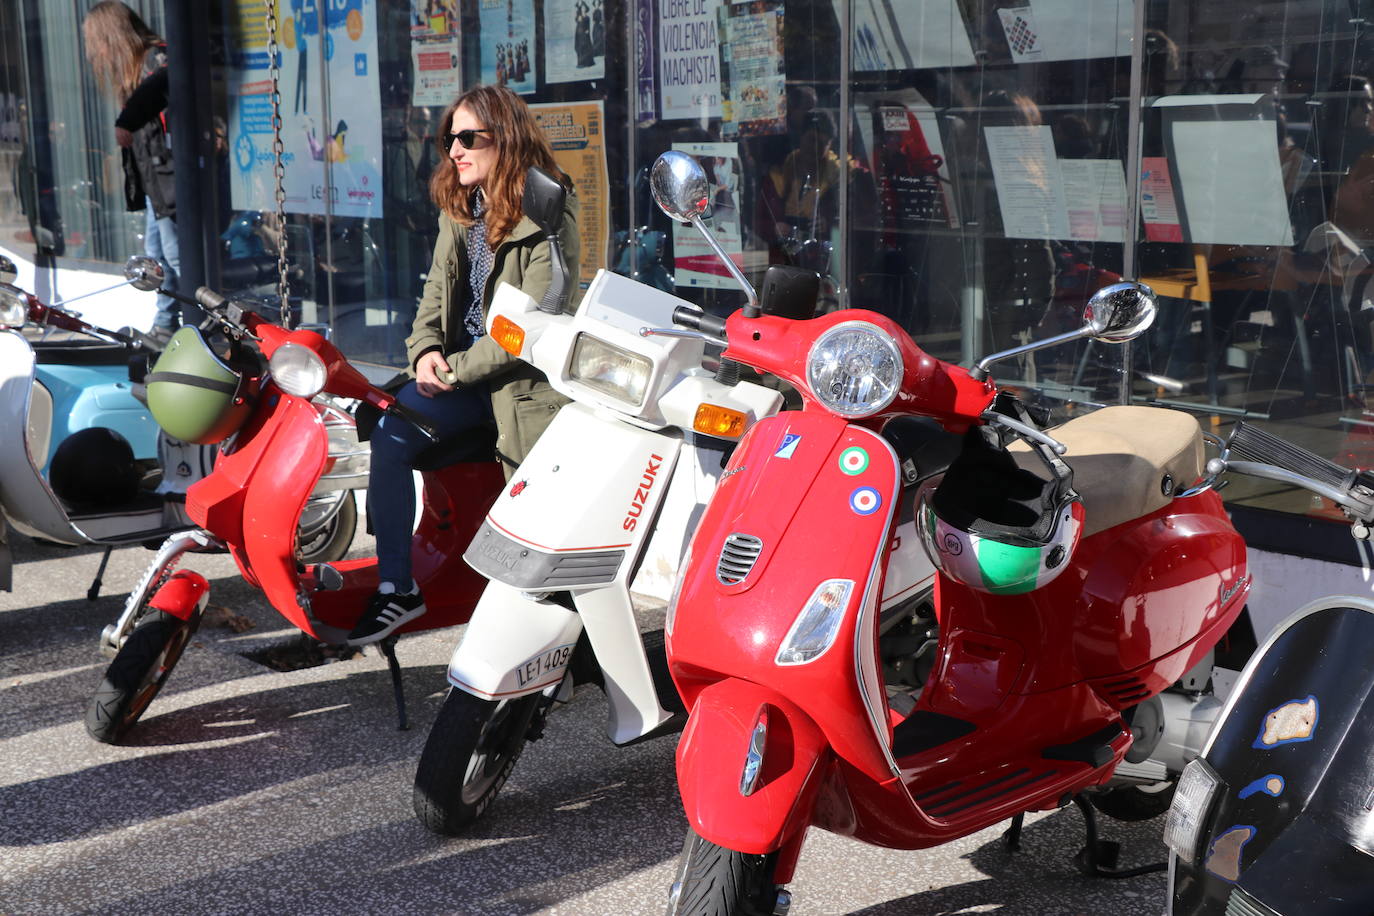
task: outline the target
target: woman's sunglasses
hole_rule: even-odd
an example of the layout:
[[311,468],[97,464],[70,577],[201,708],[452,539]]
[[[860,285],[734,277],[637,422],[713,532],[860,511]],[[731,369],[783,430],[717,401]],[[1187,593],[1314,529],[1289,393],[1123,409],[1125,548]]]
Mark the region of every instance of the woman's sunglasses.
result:
[[450,151],[455,140],[465,149],[471,150],[475,147],[478,134],[487,134],[491,132],[487,129],[465,129],[455,133],[451,132],[443,136],[440,140],[446,153]]

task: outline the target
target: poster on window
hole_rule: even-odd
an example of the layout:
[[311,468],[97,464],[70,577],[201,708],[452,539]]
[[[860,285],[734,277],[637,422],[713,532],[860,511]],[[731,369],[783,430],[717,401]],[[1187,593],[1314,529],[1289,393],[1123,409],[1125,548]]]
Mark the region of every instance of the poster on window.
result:
[[998,20],[1013,62],[1057,61],[1129,56],[1133,21],[1133,3],[1129,0],[1017,0],[998,9]]
[[[324,214],[327,200],[334,215],[353,217],[382,217],[381,170],[381,119],[375,0],[330,0],[322,29],[318,0],[284,0],[279,9],[278,28],[285,204],[287,213]],[[227,73],[228,133],[231,161],[230,197],[233,208],[241,210],[275,210],[275,184],[268,37],[260,0],[235,0],[228,8],[230,43]],[[322,109],[321,62],[334,104],[327,119]]]
[[[725,251],[739,267],[743,269],[743,253],[740,212],[742,168],[737,143],[675,143],[672,148],[696,157],[705,169],[711,190],[712,210],[705,223]],[[738,288],[725,266],[696,228],[673,221],[674,276],[676,285],[700,288]]]
[[655,0],[634,0],[633,11],[633,25],[634,85],[635,101],[634,122],[639,125],[649,125],[657,119],[657,97],[655,81],[656,37],[653,27]]
[[606,23],[603,0],[544,0],[544,43],[545,78],[548,83],[572,82],[605,78]]
[[855,102],[862,149],[876,181],[879,200],[878,224],[886,230],[901,231],[935,225],[958,228],[960,223],[956,201],[935,110],[917,90],[908,89],[885,93],[856,93]]
[[479,19],[481,54],[481,82],[490,85],[503,85],[520,94],[530,94],[536,91],[537,76],[535,65],[535,20],[532,0],[480,0]]
[[783,50],[783,3],[754,0],[720,7],[718,12],[721,53],[722,133],[726,138],[786,133],[786,82]]
[[586,289],[598,270],[607,266],[605,246],[609,231],[609,182],[604,130],[604,102],[595,101],[530,105],[537,124],[551,143],[556,163],[573,181],[578,197],[578,225],[580,244],[580,289]]
[[721,0],[659,0],[659,72],[661,116],[664,120],[691,118],[705,119],[721,117],[720,60],[717,12]]
[[447,106],[461,91],[461,34],[459,29],[458,0],[411,0],[410,36],[413,79],[411,104],[416,107]]
[[[975,58],[962,15],[955,0],[853,0],[853,42],[851,51],[855,70],[865,71],[930,68],[974,65]],[[842,12],[839,7],[847,0],[835,0],[837,17]]]
[[984,138],[992,170],[1005,238],[1064,239],[1069,236],[1069,222],[1066,199],[1055,149],[1052,128],[1048,126],[990,126],[984,128]]

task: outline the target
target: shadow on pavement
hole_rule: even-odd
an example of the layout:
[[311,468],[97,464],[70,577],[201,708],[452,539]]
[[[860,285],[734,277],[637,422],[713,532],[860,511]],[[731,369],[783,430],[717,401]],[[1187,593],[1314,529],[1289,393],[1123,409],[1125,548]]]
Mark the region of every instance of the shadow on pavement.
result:
[[[934,888],[853,912],[867,916],[942,916],[967,913],[995,913],[1001,916],[1068,916],[1120,912],[1121,893],[1159,902],[1156,912],[1163,912],[1166,878],[1162,872],[1129,879],[1090,878],[1079,873],[1073,859],[1086,842],[1081,814],[1072,806],[1026,825],[1022,834],[1022,849],[1014,854],[1007,849],[1001,833],[964,857],[989,878]],[[1122,843],[1120,867],[1133,867],[1161,860],[1165,854],[1160,840],[1158,819],[1134,824],[1123,823],[1098,814],[1099,838]],[[912,884],[917,885],[945,882],[923,882],[919,859],[912,859]]]

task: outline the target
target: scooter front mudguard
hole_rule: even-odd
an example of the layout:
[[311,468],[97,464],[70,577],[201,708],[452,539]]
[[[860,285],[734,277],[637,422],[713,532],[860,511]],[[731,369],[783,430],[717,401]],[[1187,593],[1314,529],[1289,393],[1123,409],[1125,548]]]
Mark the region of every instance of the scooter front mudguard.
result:
[[209,585],[207,580],[200,574],[190,570],[179,570],[168,579],[148,602],[149,606],[185,621],[190,620],[193,615],[203,612],[209,598]]
[[449,665],[447,680],[456,687],[481,698],[494,699],[530,694],[557,684],[564,676],[582,629],[581,619],[574,611],[546,599],[536,599],[499,582],[491,581],[477,604],[462,640],[454,652]]
[[[1357,916],[1374,912],[1374,789],[1370,776],[1374,763],[1374,603],[1367,598],[1326,598],[1307,606],[1278,627],[1248,662],[1213,730],[1201,757],[1220,780],[1205,809],[1195,811],[1203,823],[1190,862],[1171,854],[1170,912],[1179,916],[1219,916],[1233,912]],[[1188,802],[1177,795],[1175,808]]]
[[781,849],[809,827],[816,799],[832,758],[823,732],[798,706],[776,692],[744,680],[732,678],[714,683],[699,694],[677,748],[676,765],[679,790],[689,824],[700,836],[723,847],[750,854],[767,854]]
[[297,528],[302,511],[325,466],[328,455],[328,436],[317,409],[307,400],[284,394],[269,386],[259,396],[266,400],[236,437],[233,449],[221,455],[210,475],[187,489],[186,508],[190,518],[226,543],[245,578],[262,589],[275,608],[296,627],[320,639],[307,602],[301,601],[295,554]]

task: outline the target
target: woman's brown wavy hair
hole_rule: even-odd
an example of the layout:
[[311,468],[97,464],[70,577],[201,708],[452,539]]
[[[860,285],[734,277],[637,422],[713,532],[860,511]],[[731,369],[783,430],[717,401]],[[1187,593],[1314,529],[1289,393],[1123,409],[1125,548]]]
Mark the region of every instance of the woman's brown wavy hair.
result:
[[465,106],[490,133],[484,135],[495,143],[497,153],[492,170],[482,185],[486,208],[487,233],[493,244],[498,244],[508,236],[523,215],[522,204],[526,172],[531,165],[536,165],[559,177],[565,185],[571,184],[554,161],[552,150],[528,106],[512,91],[505,87],[481,85],[464,92],[443,112],[435,139],[441,160],[430,181],[430,195],[438,208],[464,226],[472,225],[472,192],[460,184],[456,166],[448,156],[443,143],[452,126],[453,115],[458,108]]
[[118,0],[103,0],[92,7],[83,20],[83,31],[86,57],[102,90],[113,96],[121,106],[139,84],[141,66],[144,55],[149,48],[161,43],[161,38],[146,25],[136,12]]

